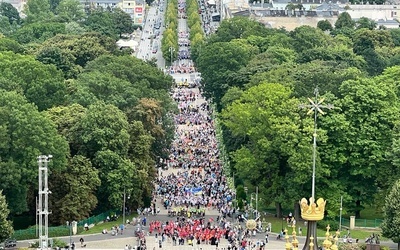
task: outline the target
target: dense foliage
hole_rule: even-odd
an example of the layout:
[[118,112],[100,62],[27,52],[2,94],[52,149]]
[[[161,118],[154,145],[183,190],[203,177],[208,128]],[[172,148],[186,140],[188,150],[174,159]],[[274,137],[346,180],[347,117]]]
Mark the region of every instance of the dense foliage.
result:
[[53,159],[49,164],[49,186],[51,191],[49,207],[53,214],[49,217],[52,224],[63,224],[67,221],[84,219],[96,212],[121,208],[124,191],[129,198],[126,206],[132,209],[149,205],[155,174],[155,163],[166,156],[166,150],[173,138],[174,130],[171,113],[176,109],[169,95],[173,80],[154,66],[124,53],[116,47],[116,39],[126,33],[132,32],[133,23],[128,14],[119,9],[108,10],[98,9],[83,9],[78,0],[45,1],[39,0],[28,0],[24,13],[26,17],[21,19],[13,6],[0,2],[0,21],[8,24],[0,29],[0,132],[0,190],[4,190],[0,196],[0,241],[11,233],[7,219],[26,213],[35,214],[35,197],[37,193],[38,169],[36,159],[40,154],[53,154]]
[[[178,10],[178,0],[169,0],[167,6],[165,13],[165,25],[166,29],[164,30],[161,42],[161,49],[163,56],[165,60],[170,62],[177,59],[178,51]],[[182,6],[179,7],[182,8]]]
[[398,244],[398,249],[400,246],[400,223],[399,219],[400,215],[400,206],[399,208],[400,200],[400,178],[394,184],[390,191],[390,193],[386,196],[386,200],[384,208],[384,213],[385,217],[381,227],[382,227],[382,232],[384,236],[391,239]]
[[324,103],[334,104],[335,108],[318,117],[316,169],[316,196],[328,199],[328,217],[338,216],[340,196],[344,197],[344,209],[358,216],[365,205],[380,204],[384,203],[384,195],[395,181],[400,178],[398,137],[399,111],[399,101],[398,80],[400,69],[398,57],[399,47],[399,29],[389,30],[375,29],[376,23],[364,18],[354,23],[348,13],[342,13],[333,27],[328,21],[318,23],[318,29],[303,25],[289,32],[282,29],[268,29],[256,21],[241,17],[236,17],[222,22],[217,32],[208,39],[196,58],[197,66],[202,73],[204,94],[216,104],[219,119],[222,123],[223,147],[227,152],[235,178],[235,184],[239,187],[245,186],[252,190],[259,186],[261,205],[275,205],[280,216],[282,207],[290,208],[302,197],[308,197],[311,192],[312,141],[314,118],[307,115],[307,111],[299,108],[299,104],[309,104],[308,97],[313,97],[314,89],[320,90],[318,100],[324,98]]

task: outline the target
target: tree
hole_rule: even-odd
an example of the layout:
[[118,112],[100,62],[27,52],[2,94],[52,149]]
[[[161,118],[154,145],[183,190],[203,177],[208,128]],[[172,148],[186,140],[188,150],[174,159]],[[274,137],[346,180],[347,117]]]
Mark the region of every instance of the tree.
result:
[[66,88],[63,77],[61,72],[57,70],[55,66],[43,64],[35,59],[34,57],[17,54],[10,52],[0,53],[0,73],[1,77],[6,79],[10,82],[0,82],[0,88],[9,91],[16,91],[24,95],[28,101],[36,104],[39,110],[43,110],[64,103],[66,96]]
[[340,14],[339,15],[337,20],[335,23],[335,28],[337,29],[341,29],[345,28],[354,29],[355,25],[355,23],[352,19],[349,13],[348,12],[344,12]]
[[310,49],[320,47],[326,47],[330,38],[329,36],[325,34],[322,30],[314,28],[313,27],[304,25],[305,26],[296,27],[290,34],[293,39],[292,43],[293,47],[297,52],[301,52],[307,49]]
[[50,8],[50,1],[36,0],[28,0],[24,6],[24,8],[23,13],[27,16],[24,20],[25,22],[30,23],[41,22],[39,21],[47,22],[53,19],[54,15],[51,11]]
[[27,24],[22,27],[15,32],[12,36],[15,40],[22,44],[26,44],[34,42],[38,42],[40,43],[56,35],[65,33],[65,24],[61,23],[51,22],[34,22],[36,23]]
[[125,114],[115,106],[107,104],[103,102],[97,102],[89,106],[84,117],[79,122],[75,131],[76,140],[79,142],[79,154],[89,158],[89,159],[93,159],[98,151],[103,151],[110,150],[123,157],[127,156],[127,152],[130,138],[128,132],[129,128],[127,118]]
[[393,135],[392,131],[398,120],[399,105],[395,87],[389,82],[381,82],[376,79],[362,79],[350,80],[346,81],[341,84],[338,95],[339,99],[334,102],[335,107],[341,110],[340,113],[333,113],[321,126],[330,128],[328,135],[329,140],[324,144],[319,146],[324,153],[324,163],[330,166],[340,166],[339,180],[344,186],[348,187],[352,186],[357,188],[346,190],[351,202],[347,207],[358,217],[365,204],[370,204],[374,200],[369,198],[374,196],[378,190],[383,188],[389,177],[384,178],[378,177],[376,173],[380,175],[385,175],[385,173],[392,173],[390,160],[387,156],[387,152],[391,148]]
[[332,25],[329,21],[325,19],[326,20],[322,20],[318,21],[317,26],[317,28],[321,29],[323,31],[331,31],[333,30],[333,26]]
[[12,222],[8,220],[8,217],[10,212],[8,208],[7,207],[7,202],[5,197],[2,193],[2,190],[0,190],[0,242],[2,242],[6,239],[10,237],[13,231],[12,224]]
[[[117,49],[115,42],[111,39],[97,33],[85,33],[81,35],[62,35],[60,34],[44,42],[38,51],[38,54],[42,53],[42,51],[48,51],[52,48],[52,50],[60,52],[62,58],[58,59],[54,56],[51,60],[55,62],[59,61],[64,64],[55,64],[59,66],[67,64],[67,68],[72,66],[68,65],[71,64],[67,61],[72,59],[72,63],[76,66],[71,68],[70,72],[63,72],[68,75],[72,75],[76,78],[77,73],[80,72],[81,67],[84,67],[88,62],[93,60],[102,55],[112,53]],[[56,56],[57,54],[53,55]]]
[[18,10],[11,4],[6,2],[3,2],[3,0],[0,4],[0,16],[4,16],[8,18],[9,23],[12,24],[14,23],[19,24],[20,22],[20,18]]
[[[85,24],[88,30],[94,31],[114,39],[118,39],[121,29],[117,29],[116,22],[115,24],[116,19],[115,19],[118,15],[113,16],[115,15],[110,11],[104,10],[100,8],[91,11],[89,15],[85,21]],[[125,18],[124,20],[121,24],[126,22]],[[128,25],[132,26],[132,22]],[[122,28],[124,27],[120,27],[118,28]]]
[[211,42],[228,42],[234,39],[246,38],[252,35],[262,36],[263,37],[269,34],[270,32],[264,25],[259,22],[250,19],[246,17],[236,17],[232,18],[223,20],[221,23],[216,34],[212,35],[210,38]]
[[115,32],[120,36],[118,37],[122,37],[122,34],[129,34],[133,32],[134,31],[133,22],[131,16],[120,8],[115,8],[112,13],[112,17],[114,25]]
[[365,28],[371,30],[372,30],[376,29],[377,25],[377,23],[373,20],[366,17],[361,17],[360,19],[356,21],[356,27],[357,29],[361,29]]
[[78,0],[64,0],[60,1],[56,8],[56,13],[60,19],[66,22],[76,21],[77,22],[84,20],[85,14],[81,4]]
[[56,13],[56,9],[62,0],[49,0],[50,6],[51,13],[52,11],[55,15]]
[[19,214],[28,210],[28,205],[35,206],[27,201],[34,200],[34,192],[29,192],[29,190],[36,190],[38,173],[37,166],[37,156],[44,154],[53,154],[53,159],[49,165],[53,171],[61,170],[67,165],[66,157],[68,154],[68,145],[63,137],[58,134],[54,124],[49,118],[39,112],[36,106],[30,102],[21,95],[14,92],[7,92],[1,89],[0,94],[0,136],[1,140],[0,145],[0,189],[2,189],[7,199],[10,210],[12,215]]
[[[221,98],[231,85],[227,81],[228,76],[247,64],[252,57],[259,52],[257,48],[249,44],[245,40],[240,39],[227,42],[219,42],[213,43],[207,46],[200,55],[197,63],[205,83],[204,90],[206,96],[213,99],[219,108]],[[215,60],[215,55],[218,55],[218,60]]]
[[0,51],[11,51],[17,54],[18,53],[22,54],[25,50],[22,45],[19,44],[19,43],[12,39],[8,38],[0,38]]
[[[295,187],[303,184],[308,178],[309,169],[304,170],[311,162],[309,157],[310,149],[309,139],[302,134],[300,118],[296,104],[299,101],[291,97],[290,89],[280,84],[260,83],[259,85],[249,88],[236,100],[226,107],[221,113],[222,122],[231,132],[234,137],[248,139],[231,154],[237,176],[242,179],[247,186],[262,185],[264,190],[262,196],[266,201],[277,203],[279,208],[286,200],[290,200],[299,194]],[[290,179],[290,184],[284,181]]]
[[75,62],[76,58],[69,51],[63,50],[58,47],[44,47],[37,53],[36,59],[44,64],[51,64],[56,66],[56,68],[62,71],[65,79],[69,79],[74,78],[81,72],[82,68],[80,65],[76,65]]
[[50,187],[55,197],[51,200],[50,207],[54,215],[50,217],[52,221],[58,224],[65,224],[66,221],[72,219],[79,221],[89,217],[92,211],[97,206],[97,198],[95,195],[97,188],[100,184],[99,173],[98,169],[94,168],[91,163],[90,160],[80,155],[76,155],[69,160],[68,168],[60,172],[55,172],[51,174],[50,181]]
[[383,212],[384,210],[384,218],[383,222],[381,226],[383,236],[388,238],[399,245],[396,249],[400,249],[400,222],[398,218],[400,218],[400,209],[398,205],[400,202],[400,179],[394,183],[394,184],[390,192],[386,197]]
[[59,134],[65,138],[69,144],[70,154],[72,157],[78,154],[78,151],[80,147],[79,141],[76,135],[79,134],[79,131],[75,131],[78,127],[78,123],[82,120],[86,113],[86,108],[78,104],[72,104],[68,106],[60,106],[54,107],[46,111],[46,114],[53,122],[55,124]]
[[8,18],[4,16],[0,15],[0,34],[6,36],[10,36],[16,29],[16,28],[15,24],[10,24]]

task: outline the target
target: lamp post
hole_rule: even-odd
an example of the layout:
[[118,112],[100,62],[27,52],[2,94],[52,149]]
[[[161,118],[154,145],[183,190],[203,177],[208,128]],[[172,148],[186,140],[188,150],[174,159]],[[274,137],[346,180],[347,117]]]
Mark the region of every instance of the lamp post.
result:
[[342,210],[343,196],[341,196],[340,203],[340,212],[339,227],[339,232],[341,232],[342,222]]
[[175,48],[171,46],[170,48],[169,46],[170,58],[170,64],[172,67],[173,57],[173,52],[175,52]]
[[123,200],[123,220],[122,224],[125,225],[125,212],[126,208],[125,210],[126,206],[126,190],[124,187]]
[[71,249],[72,243],[72,222],[66,221],[67,226],[69,226],[69,248],[67,249]]
[[130,195],[127,196],[129,197],[126,197],[126,190],[124,187],[123,200],[123,223],[125,226],[126,220],[125,221],[126,206],[126,198],[128,198],[128,200],[130,199]]
[[[312,166],[312,192],[311,196],[310,203],[314,203],[315,201],[315,180],[316,162],[317,140],[317,114],[326,114],[322,110],[322,108],[332,109],[333,105],[330,104],[326,105],[322,105],[324,98],[318,100],[318,88],[315,88],[314,92],[315,96],[315,99],[308,98],[309,103],[308,105],[302,104],[298,107],[302,108],[306,108],[310,110],[307,113],[308,115],[314,113],[314,120],[313,143]],[[318,249],[317,242],[317,232],[316,228],[317,222],[316,220],[308,220],[307,227],[308,227],[306,241],[303,250],[315,249],[316,250]],[[313,204],[309,204],[310,207]]]

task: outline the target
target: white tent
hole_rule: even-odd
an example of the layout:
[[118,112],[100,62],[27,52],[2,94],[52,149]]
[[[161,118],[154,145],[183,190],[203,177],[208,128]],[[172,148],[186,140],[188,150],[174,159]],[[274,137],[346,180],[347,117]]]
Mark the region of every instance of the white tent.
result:
[[125,40],[121,39],[117,41],[117,46],[120,48],[126,48],[128,47],[134,50],[135,52],[139,44],[137,41],[133,40]]

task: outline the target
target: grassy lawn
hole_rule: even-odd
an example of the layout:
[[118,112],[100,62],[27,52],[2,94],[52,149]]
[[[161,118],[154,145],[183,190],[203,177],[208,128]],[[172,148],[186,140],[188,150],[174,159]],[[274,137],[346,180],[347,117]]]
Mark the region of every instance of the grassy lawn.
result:
[[[269,217],[265,217],[265,221],[271,223],[272,225],[272,232],[275,233],[279,233],[282,227],[288,229],[288,232],[291,236],[293,229],[286,222],[279,218],[278,218],[271,216],[267,216]],[[356,229],[350,231],[351,237],[354,239],[359,239],[362,241],[371,235],[372,233],[376,233],[381,234],[381,230],[379,229]],[[303,236],[307,235],[307,227],[304,223],[304,221],[300,220],[302,221],[298,221],[296,227],[296,232],[298,236],[298,227],[300,226],[302,229],[302,234]],[[325,237],[326,230],[318,229],[317,232],[318,237]],[[347,234],[347,229],[343,228],[342,229],[342,233],[341,231],[340,237],[342,237]],[[335,235],[335,231],[331,232],[331,234]]]
[[[91,228],[87,231],[83,230],[82,232],[78,233],[78,235],[84,235],[102,233],[103,228],[104,229],[107,229],[109,233],[110,232],[112,227],[121,225],[123,221],[123,217],[121,216],[115,221],[105,222],[94,225],[95,226]],[[127,219],[131,220],[135,215],[135,217],[138,215],[134,214],[130,214],[132,215],[127,215],[125,219]]]

